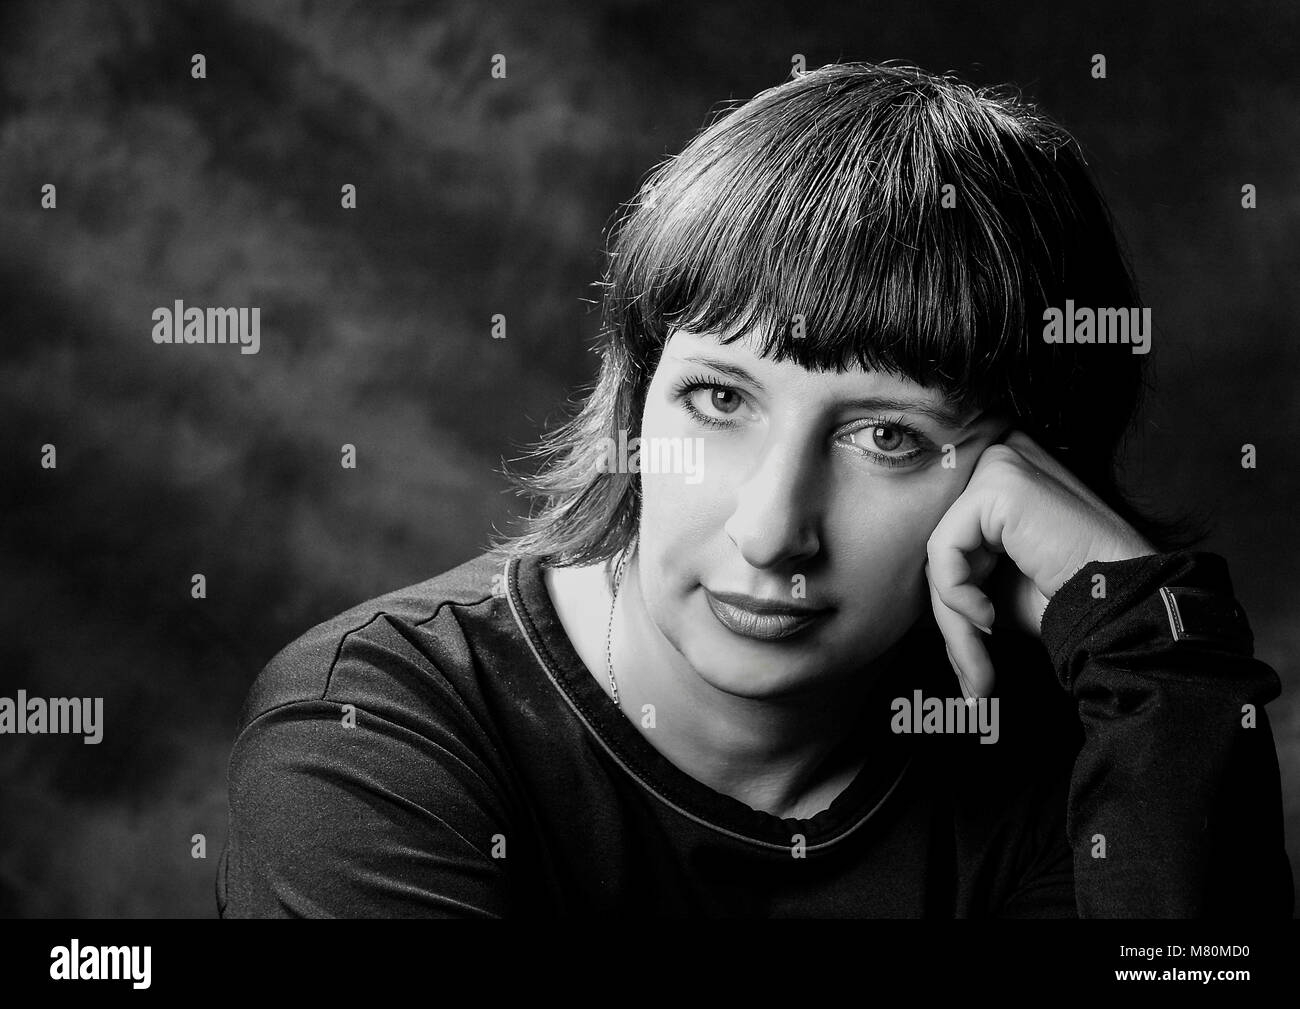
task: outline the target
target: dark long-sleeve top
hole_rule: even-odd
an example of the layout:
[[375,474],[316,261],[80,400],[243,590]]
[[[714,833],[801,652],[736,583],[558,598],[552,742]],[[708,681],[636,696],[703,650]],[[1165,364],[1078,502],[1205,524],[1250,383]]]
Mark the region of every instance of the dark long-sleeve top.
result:
[[577,655],[548,594],[538,559],[485,554],[428,581],[374,599],[313,628],[274,657],[257,678],[245,703],[229,766],[230,821],[215,884],[221,916],[477,917],[1116,917],[1291,916],[1295,889],[1284,849],[1278,760],[1264,705],[1281,691],[1275,670],[1253,657],[1253,638],[1220,556],[1189,550],[1084,566],[1055,593],[1043,615],[1040,640],[998,629],[987,641],[997,674],[998,732],[927,732],[899,714],[899,700],[960,696],[933,618],[918,620],[864,705],[855,739],[866,763],[829,807],[806,819],[780,818],[712,789],[672,764],[613,702]]

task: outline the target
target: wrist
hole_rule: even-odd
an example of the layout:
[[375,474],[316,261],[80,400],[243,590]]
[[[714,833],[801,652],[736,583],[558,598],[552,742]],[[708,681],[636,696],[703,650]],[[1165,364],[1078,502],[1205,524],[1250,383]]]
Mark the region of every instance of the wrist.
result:
[[1155,547],[1138,534],[1134,533],[1132,535],[1116,541],[1097,551],[1089,557],[1085,564],[1094,561],[1109,562],[1127,560],[1153,555],[1159,552]]
[[1062,587],[1070,581],[1089,564],[1096,562],[1108,563],[1129,560],[1152,555],[1159,553],[1155,547],[1138,534],[1134,533],[1130,536],[1109,541],[1102,545],[1098,545],[1085,552],[1083,559],[1075,564],[1068,574],[1058,580],[1044,596],[1046,601],[1050,601]]

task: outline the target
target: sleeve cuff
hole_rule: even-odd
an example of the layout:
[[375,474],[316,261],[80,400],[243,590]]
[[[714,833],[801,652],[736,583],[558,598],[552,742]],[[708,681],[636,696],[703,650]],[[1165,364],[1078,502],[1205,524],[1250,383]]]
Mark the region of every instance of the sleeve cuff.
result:
[[1042,617],[1040,637],[1057,671],[1068,669],[1070,657],[1085,639],[1102,627],[1115,628],[1113,645],[1123,645],[1123,638],[1139,635],[1146,648],[1154,643],[1174,648],[1212,648],[1252,657],[1254,640],[1246,615],[1235,598],[1225,559],[1216,554],[1200,551],[1178,551],[1108,562],[1090,561],[1061,586],[1049,601]]

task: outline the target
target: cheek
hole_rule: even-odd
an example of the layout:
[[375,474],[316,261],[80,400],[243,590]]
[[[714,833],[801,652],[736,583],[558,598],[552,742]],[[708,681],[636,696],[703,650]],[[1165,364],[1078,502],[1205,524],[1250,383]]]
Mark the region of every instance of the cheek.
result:
[[694,485],[687,484],[681,475],[642,473],[640,477],[641,493],[640,548],[649,553],[677,554],[682,561],[698,556],[698,549],[709,540],[710,531],[720,523],[707,481]]
[[692,444],[689,453],[682,457],[691,463],[681,472],[648,472],[648,452],[642,452],[642,471],[638,477],[641,489],[641,507],[640,548],[648,558],[691,549],[678,560],[696,556],[694,550],[707,539],[713,526],[717,524],[721,482],[718,478],[720,460],[716,442],[696,427],[682,411],[667,401],[666,392],[653,382],[648,392],[640,430],[634,433],[645,447],[651,438]]
[[855,578],[879,585],[894,585],[902,589],[916,580],[923,581],[927,540],[961,490],[961,478],[953,471],[933,469],[925,472],[899,478],[885,477],[854,480],[840,492],[828,518],[828,531],[833,538],[842,566],[853,570]]

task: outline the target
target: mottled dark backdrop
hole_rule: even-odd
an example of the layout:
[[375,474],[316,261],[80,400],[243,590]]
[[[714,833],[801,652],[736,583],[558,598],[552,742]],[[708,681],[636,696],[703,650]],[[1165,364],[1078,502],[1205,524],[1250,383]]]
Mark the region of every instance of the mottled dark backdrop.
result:
[[[1207,547],[1225,554],[1258,638],[1257,654],[1278,669],[1288,689],[1271,710],[1282,756],[1291,852],[1300,871],[1300,688],[1296,516],[1300,135],[1296,4],[1072,3],[883,2],[843,4],[575,2],[569,3],[43,2],[0,6],[0,329],[2,494],[0,695],[104,696],[108,728],[98,747],[68,737],[0,737],[0,911],[11,915],[214,916],[214,866],[226,831],[225,768],[239,707],[257,669],[300,631],[352,604],[466,561],[519,506],[496,471],[594,372],[595,298],[604,228],[655,160],[680,148],[719,100],[746,97],[787,77],[796,52],[812,67],[843,59],[904,59],[980,83],[1015,82],[1080,136],[1124,229],[1154,317],[1160,392],[1132,449],[1131,476],[1158,505],[1195,505],[1215,526]],[[261,351],[153,344],[150,311],[180,298],[192,305],[260,305]],[[358,469],[340,468],[341,444],[357,445]],[[1258,210],[1241,209],[1242,184],[1258,186]],[[507,315],[507,340],[490,339],[489,318]],[[1242,443],[1257,445],[1258,469],[1241,469]],[[1107,56],[1108,79],[1091,79],[1091,54]],[[357,185],[357,210],[340,208],[342,184]],[[57,470],[39,467],[43,444],[57,446]],[[191,599],[192,573],[206,575],[208,598]],[[190,857],[194,833],[207,835],[207,860]],[[192,54],[206,55],[207,80],[191,78]],[[40,208],[43,184],[57,186],[57,209]],[[507,79],[489,75],[496,53],[506,55]]]

